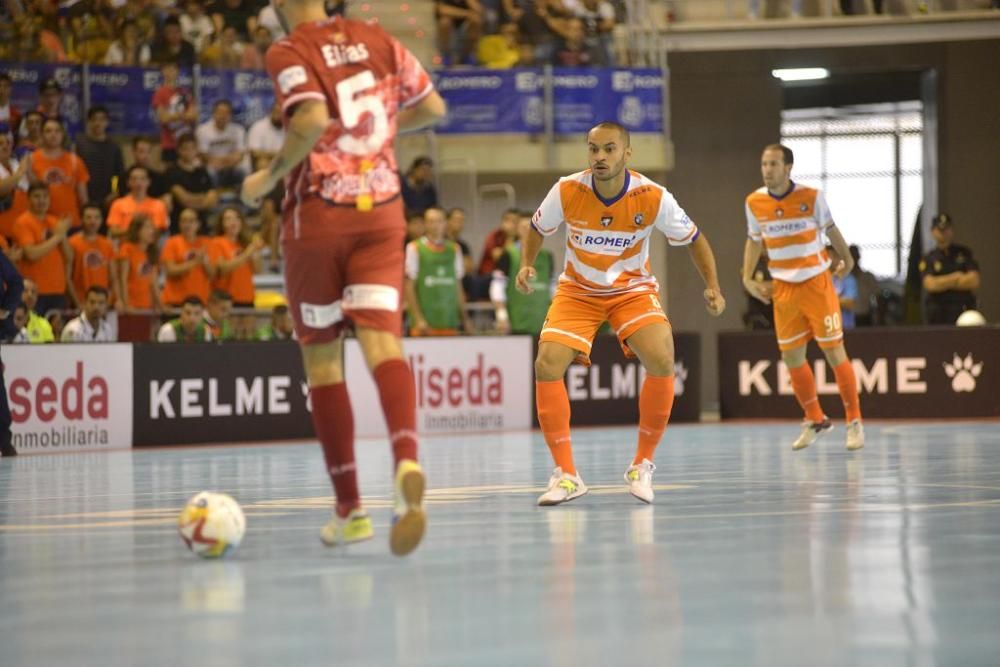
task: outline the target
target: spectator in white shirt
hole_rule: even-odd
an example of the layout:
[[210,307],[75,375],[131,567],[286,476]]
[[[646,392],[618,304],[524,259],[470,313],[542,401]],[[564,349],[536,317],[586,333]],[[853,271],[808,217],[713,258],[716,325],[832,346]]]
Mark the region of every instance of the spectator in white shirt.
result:
[[595,57],[596,61],[592,65],[603,66],[612,65],[611,49],[612,43],[612,34],[615,24],[615,10],[611,3],[606,0],[563,0],[563,5],[572,17],[581,19],[584,23],[585,31],[585,38],[584,42],[587,48]]
[[151,51],[150,46],[142,41],[140,31],[135,21],[127,20],[122,25],[119,39],[111,43],[104,58],[104,64],[109,65],[134,66],[143,66],[148,64],[151,58]]
[[88,289],[81,314],[67,323],[63,329],[60,338],[61,342],[89,343],[94,342],[116,342],[116,336],[113,328],[106,318],[108,303],[108,290],[100,286],[92,286]]
[[196,133],[199,151],[206,168],[217,187],[239,187],[250,170],[249,156],[247,151],[246,130],[238,124],[232,121],[233,110],[230,102],[226,100],[218,100],[213,107],[212,119],[198,126]]
[[183,38],[193,45],[196,53],[201,53],[210,42],[215,31],[215,26],[211,18],[205,14],[202,1],[188,0],[185,4],[185,11],[179,18]]
[[281,106],[276,100],[268,116],[258,120],[250,127],[247,140],[247,146],[251,155],[255,169],[261,169],[266,167],[274,156],[280,151],[284,141],[285,133],[282,122],[282,111]]
[[267,28],[271,31],[273,42],[285,37],[286,33],[282,26],[280,21],[274,8],[269,2],[266,6],[261,9],[258,15],[258,24]]

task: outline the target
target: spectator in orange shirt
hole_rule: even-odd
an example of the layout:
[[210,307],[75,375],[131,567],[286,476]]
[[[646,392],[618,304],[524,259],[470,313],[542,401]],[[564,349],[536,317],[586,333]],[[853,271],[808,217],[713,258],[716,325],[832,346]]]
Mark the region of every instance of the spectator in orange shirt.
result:
[[161,200],[147,195],[151,181],[147,168],[134,164],[127,172],[129,194],[114,201],[109,212],[107,221],[109,232],[114,236],[120,236],[126,233],[133,217],[138,213],[142,213],[150,218],[159,232],[165,232],[169,227],[169,220],[166,204]]
[[214,268],[208,253],[210,242],[207,238],[198,234],[200,223],[197,213],[192,209],[186,209],[181,212],[179,221],[180,233],[169,237],[163,246],[160,257],[161,263],[165,271],[166,279],[161,295],[161,301],[167,306],[180,307],[187,296],[197,296],[203,303],[208,300],[211,280],[214,276]]
[[159,272],[157,247],[156,243],[157,233],[152,221],[146,215],[138,214],[133,217],[128,230],[119,247],[116,259],[118,285],[118,293],[121,297],[118,311],[131,314],[141,310],[162,310],[156,285]]
[[64,215],[70,217],[72,229],[78,228],[80,224],[79,212],[81,204],[87,200],[87,184],[89,180],[89,173],[83,161],[75,154],[63,149],[65,134],[61,121],[54,119],[48,119],[43,123],[42,136],[42,147],[32,153],[31,162],[32,173],[35,179],[47,185],[51,203],[49,212],[53,215],[59,217]]
[[33,184],[29,190],[29,209],[16,220],[14,227],[14,240],[23,250],[23,257],[18,268],[24,278],[33,280],[37,284],[39,296],[34,309],[42,316],[52,309],[65,309],[67,302],[66,298],[68,265],[72,258],[72,252],[65,238],[72,222],[67,216],[58,217],[50,214],[50,198],[48,190],[44,184]]
[[30,157],[19,161],[13,156],[13,138],[10,133],[0,130],[0,237],[12,237],[14,221],[28,209],[28,199],[27,195],[28,181],[27,174],[30,167]]
[[[266,244],[258,234],[249,239],[243,216],[236,207],[228,207],[222,211],[216,224],[216,232],[211,253],[216,273],[212,286],[230,293],[235,308],[250,310],[254,308],[255,291],[252,276],[260,270],[260,253]],[[255,330],[255,317],[253,313],[242,312],[234,318],[233,325],[238,334],[252,340]]]
[[70,296],[77,308],[82,307],[81,300],[93,286],[107,290],[116,308],[120,309],[118,294],[119,283],[113,245],[109,239],[98,234],[103,221],[101,206],[95,203],[88,203],[82,208],[82,232],[69,237],[69,244],[73,251],[73,262],[69,286]]

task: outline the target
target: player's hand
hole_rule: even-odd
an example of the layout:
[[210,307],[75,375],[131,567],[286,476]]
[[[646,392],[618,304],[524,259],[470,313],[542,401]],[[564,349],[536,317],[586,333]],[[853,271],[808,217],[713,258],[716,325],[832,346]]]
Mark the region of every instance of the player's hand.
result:
[[19,246],[14,245],[7,249],[4,253],[10,261],[15,263],[21,261],[23,254],[23,248]]
[[124,314],[128,311],[126,305],[122,299],[116,299],[114,303],[113,308],[118,314]]
[[412,332],[414,336],[426,336],[429,331],[429,325],[425,319],[420,318],[415,320],[412,326]]
[[534,267],[528,266],[522,266],[519,270],[515,279],[515,285],[517,290],[523,294],[530,294],[534,291],[528,282],[536,277],[536,271]]
[[244,179],[240,193],[241,201],[246,205],[253,208],[259,208],[261,204],[261,200],[270,192],[273,187],[270,181],[267,169],[255,172]]
[[722,314],[725,309],[726,302],[720,290],[712,288],[704,289],[703,295],[706,303],[706,308],[710,314],[717,317]]
[[841,280],[853,270],[854,260],[840,260],[834,270],[834,276]]
[[497,333],[502,335],[506,335],[510,333],[511,327],[509,320],[501,320],[497,319],[495,325],[495,329]]
[[266,242],[260,234],[254,234],[251,240],[250,245],[254,253],[258,252],[262,250],[266,247]]
[[771,283],[749,279],[743,281],[744,287],[749,294],[763,303],[768,304],[771,302],[773,287]]
[[70,229],[72,222],[69,216],[64,215],[59,218],[55,227],[55,234],[61,237],[65,237]]

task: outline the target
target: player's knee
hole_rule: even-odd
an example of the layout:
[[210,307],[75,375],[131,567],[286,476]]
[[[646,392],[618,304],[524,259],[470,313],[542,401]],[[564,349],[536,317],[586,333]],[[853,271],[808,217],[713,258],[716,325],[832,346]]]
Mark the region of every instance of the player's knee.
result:
[[535,361],[535,376],[537,381],[552,381],[561,379],[565,373],[566,368],[552,355],[545,354],[540,351]]
[[647,374],[650,375],[660,377],[670,376],[674,374],[674,361],[672,355],[666,354],[660,354],[651,359],[647,359],[644,364]]

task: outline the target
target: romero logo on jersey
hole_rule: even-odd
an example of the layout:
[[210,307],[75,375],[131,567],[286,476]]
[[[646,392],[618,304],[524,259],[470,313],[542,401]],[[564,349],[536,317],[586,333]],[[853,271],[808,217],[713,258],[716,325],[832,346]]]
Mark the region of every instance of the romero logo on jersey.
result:
[[308,78],[304,66],[296,65],[284,69],[279,74],[277,78],[278,85],[283,95],[287,95],[295,88],[307,82]]

